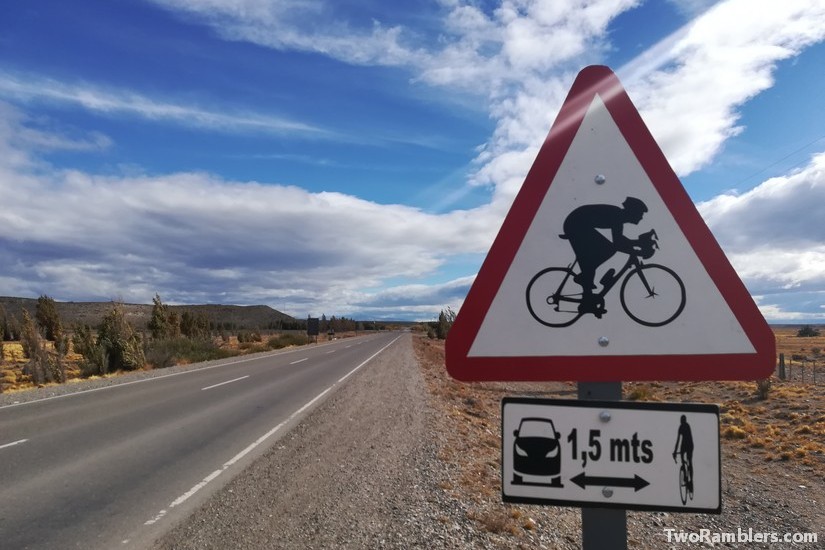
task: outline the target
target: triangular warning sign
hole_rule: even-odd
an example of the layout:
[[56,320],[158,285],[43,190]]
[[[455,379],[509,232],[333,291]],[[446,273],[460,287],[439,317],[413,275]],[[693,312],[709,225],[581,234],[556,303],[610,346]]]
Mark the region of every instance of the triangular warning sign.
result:
[[460,380],[542,381],[547,380],[593,381],[757,379],[769,376],[775,365],[775,340],[772,332],[679,181],[615,75],[607,67],[593,66],[581,70],[490,250],[447,338],[446,359],[449,374]]

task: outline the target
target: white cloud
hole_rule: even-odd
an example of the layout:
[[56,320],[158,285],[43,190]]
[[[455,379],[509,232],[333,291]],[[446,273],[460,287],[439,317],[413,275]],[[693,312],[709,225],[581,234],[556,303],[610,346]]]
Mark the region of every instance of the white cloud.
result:
[[693,17],[697,16],[711,7],[719,0],[666,0],[675,6],[679,11],[688,16]]
[[758,306],[763,316],[771,322],[785,323],[792,322],[809,322],[813,320],[821,320],[825,319],[825,312],[809,311],[789,311],[785,308],[788,306],[783,307],[778,304],[763,304],[760,302]]
[[825,39],[825,4],[818,0],[786,2],[731,0],[715,5],[664,42],[668,48],[658,50],[659,58],[655,60],[646,57],[648,70],[657,64],[661,69],[649,72],[628,86],[632,98],[639,107],[645,120],[677,173],[686,175],[709,164],[727,139],[742,132],[738,109],[750,99],[773,85],[773,73],[778,62],[796,56],[806,47]]
[[753,250],[763,243],[768,243],[786,250],[802,250],[825,243],[825,225],[821,224],[825,216],[825,152],[812,157],[808,165],[789,175],[771,178],[748,192],[737,195],[722,195],[698,205],[700,211],[716,235],[726,246],[729,253],[740,254]]
[[[808,165],[792,174],[770,179],[753,189],[740,195],[721,195],[697,206],[736,269],[753,293],[763,295],[760,305],[768,318],[779,320],[821,317],[825,294],[821,290],[825,285],[825,226],[822,222],[825,217],[825,152],[812,157]],[[785,306],[780,312],[778,295]],[[762,306],[769,301],[776,302]]]
[[314,52],[355,64],[386,65],[403,65],[414,63],[419,53],[402,45],[402,29],[398,27],[386,27],[374,20],[354,22],[335,20],[335,4],[326,1],[262,0],[152,0],[157,4],[169,9],[198,18],[211,26],[225,39],[250,42],[275,49]]
[[309,124],[269,115],[232,110],[225,107],[212,109],[179,103],[156,100],[134,92],[99,88],[91,85],[57,81],[52,79],[28,75],[12,74],[0,71],[0,96],[24,102],[40,101],[72,104],[93,112],[104,114],[124,114],[159,121],[170,121],[187,126],[224,131],[255,131],[269,133],[281,133],[300,134],[319,137],[330,133],[326,130]]
[[[99,132],[82,132],[73,128],[65,129],[71,135],[55,133],[49,126],[53,122],[41,116],[38,120],[32,120],[10,105],[0,101],[0,153],[4,158],[4,164],[9,167],[31,166],[32,161],[27,151],[96,151],[108,149],[112,144],[111,138]],[[11,146],[14,142],[15,147]]]
[[380,318],[396,318],[400,315],[404,317],[410,317],[421,320],[432,320],[440,310],[450,307],[457,312],[475,277],[463,277],[440,284],[418,284],[400,285],[383,290],[370,295],[365,294],[360,297],[354,297],[353,305],[368,318],[371,313]]

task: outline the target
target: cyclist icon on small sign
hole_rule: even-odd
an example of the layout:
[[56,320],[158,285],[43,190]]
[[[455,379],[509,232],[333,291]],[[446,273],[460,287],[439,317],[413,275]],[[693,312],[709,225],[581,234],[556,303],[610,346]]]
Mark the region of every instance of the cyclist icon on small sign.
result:
[[682,414],[680,418],[680,424],[678,429],[676,443],[672,455],[675,463],[677,454],[681,457],[681,466],[679,472],[679,482],[680,496],[682,504],[686,506],[688,498],[693,499],[694,487],[693,455],[694,451],[694,445],[692,431],[690,425],[687,421],[686,415]]
[[[637,198],[627,197],[621,206],[606,204],[587,204],[574,209],[566,218],[563,225],[564,233],[558,237],[569,241],[576,260],[566,267],[548,267],[533,276],[526,288],[527,307],[535,320],[544,325],[552,327],[567,327],[586,314],[591,314],[600,319],[606,314],[605,297],[624,276],[620,289],[620,299],[622,307],[628,316],[641,325],[653,327],[664,326],[677,318],[685,307],[686,299],[685,285],[675,271],[665,266],[642,261],[651,258],[659,247],[656,231],[652,229],[633,240],[624,235],[624,224],[639,224],[648,210],[644,202]],[[600,280],[601,290],[596,292],[595,276],[597,269],[618,252],[627,254],[627,262],[617,271],[613,268],[606,271]],[[612,240],[607,238],[600,230],[609,230]]]

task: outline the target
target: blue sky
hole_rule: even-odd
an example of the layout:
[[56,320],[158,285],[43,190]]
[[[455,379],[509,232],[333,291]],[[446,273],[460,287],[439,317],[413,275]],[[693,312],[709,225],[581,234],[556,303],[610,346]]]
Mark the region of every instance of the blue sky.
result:
[[825,172],[825,6],[820,2],[687,1],[438,0],[405,2],[300,0],[30,0],[3,5],[0,29],[0,294],[35,297],[45,293],[59,300],[112,300],[149,303],[156,292],[168,303],[267,304],[297,317],[326,314],[362,318],[433,319],[446,305],[458,309],[578,70],[592,63],[613,68],[764,314],[771,322],[816,322],[825,319]]

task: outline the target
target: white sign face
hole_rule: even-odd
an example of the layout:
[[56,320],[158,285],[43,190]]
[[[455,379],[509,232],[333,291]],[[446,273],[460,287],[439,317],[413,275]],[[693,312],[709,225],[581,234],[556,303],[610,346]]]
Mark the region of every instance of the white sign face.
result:
[[[469,352],[469,357],[572,356],[622,356],[755,353],[753,346],[603,103],[596,95],[497,292]],[[647,211],[622,226],[628,239],[644,239],[643,234],[656,235],[648,268],[637,270],[629,254],[608,252],[587,263],[600,266],[587,284],[593,283],[593,312],[583,309],[582,287],[573,276],[584,275],[581,253],[576,253],[576,244],[588,251],[619,246],[606,229],[601,239],[594,234],[607,218],[629,208],[623,205],[630,196]],[[593,219],[572,219],[580,207],[593,209]],[[609,339],[610,346],[601,346],[598,342],[600,335]]]
[[721,513],[719,410],[716,405],[699,404],[587,401],[512,398],[502,400],[502,495],[505,502],[684,512]]

